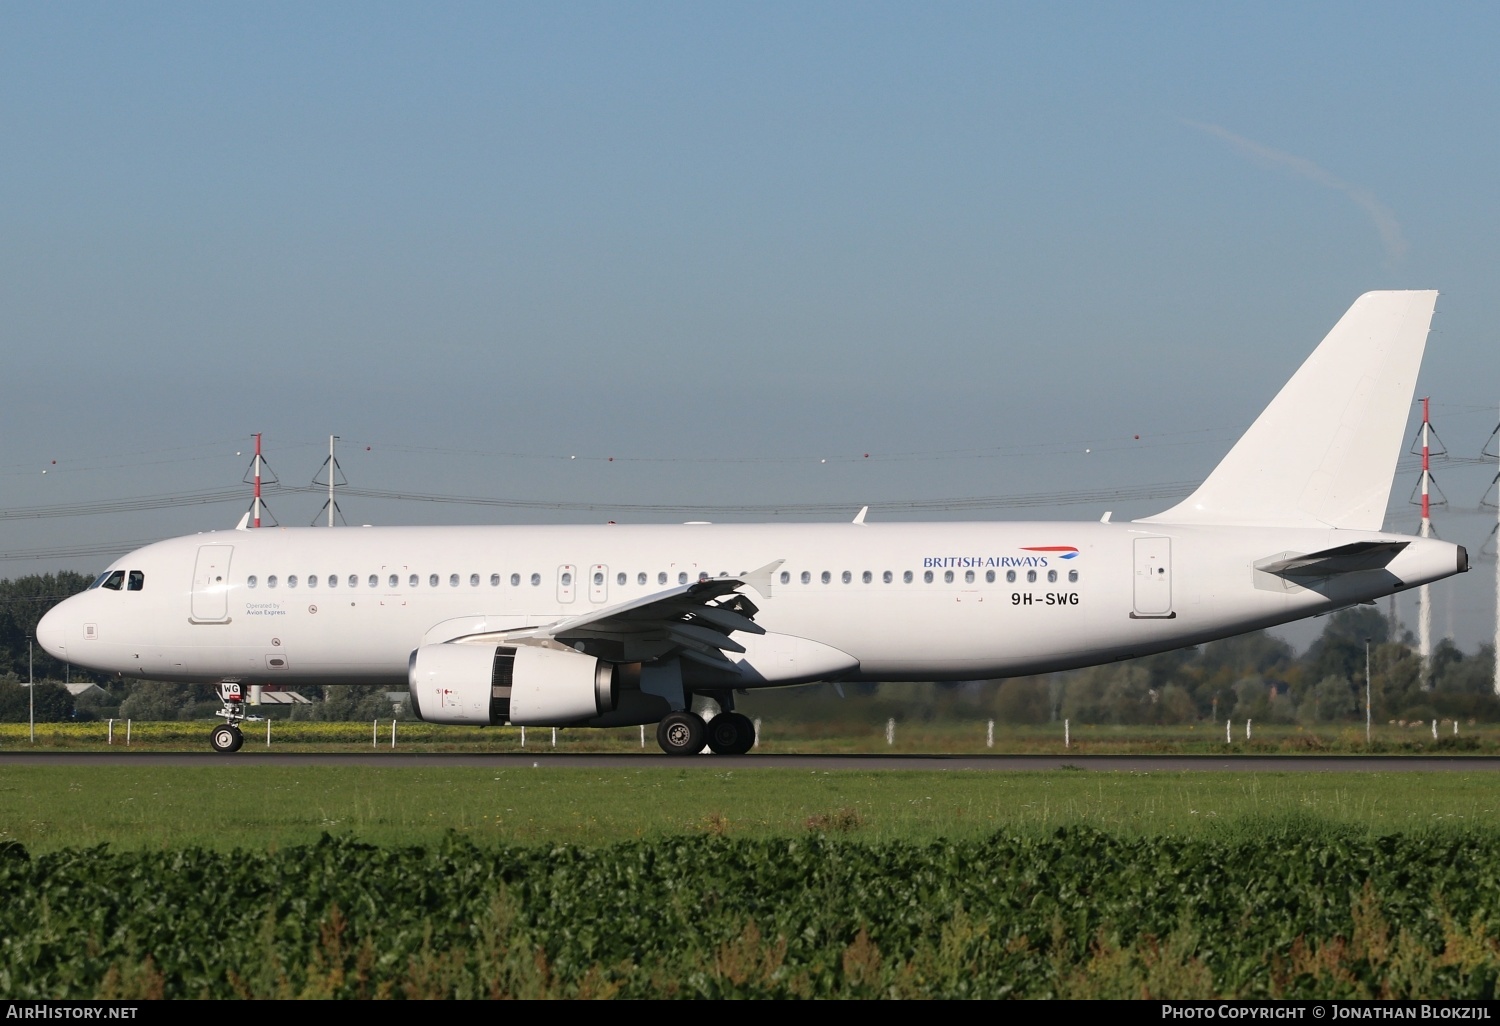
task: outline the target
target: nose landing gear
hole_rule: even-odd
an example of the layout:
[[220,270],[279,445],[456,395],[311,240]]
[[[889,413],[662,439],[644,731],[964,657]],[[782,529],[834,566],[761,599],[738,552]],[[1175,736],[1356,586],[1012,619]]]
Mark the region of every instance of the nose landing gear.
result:
[[210,739],[211,747],[217,752],[226,754],[236,752],[242,747],[244,740],[239,724],[247,719],[244,707],[244,698],[241,686],[238,682],[223,682],[217,690],[223,706],[215,715],[225,718],[226,723],[213,729]]

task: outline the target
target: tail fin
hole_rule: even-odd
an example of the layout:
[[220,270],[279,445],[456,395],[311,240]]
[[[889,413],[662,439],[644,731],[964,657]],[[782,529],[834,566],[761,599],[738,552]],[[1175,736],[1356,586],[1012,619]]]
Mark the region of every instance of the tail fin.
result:
[[1340,528],[1379,531],[1382,525],[1437,294],[1434,290],[1369,292],[1359,298],[1199,488],[1181,503],[1143,523]]

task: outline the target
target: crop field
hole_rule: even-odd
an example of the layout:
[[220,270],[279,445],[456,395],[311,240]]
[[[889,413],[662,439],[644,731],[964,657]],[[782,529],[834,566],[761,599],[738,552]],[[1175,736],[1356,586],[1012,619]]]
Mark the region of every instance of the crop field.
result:
[[1492,773],[1229,773],[719,770],[706,759],[680,767],[567,768],[538,757],[530,768],[281,766],[247,757],[183,766],[0,765],[0,994],[23,997],[946,996],[950,997],[1495,996],[1500,974],[1500,780]]

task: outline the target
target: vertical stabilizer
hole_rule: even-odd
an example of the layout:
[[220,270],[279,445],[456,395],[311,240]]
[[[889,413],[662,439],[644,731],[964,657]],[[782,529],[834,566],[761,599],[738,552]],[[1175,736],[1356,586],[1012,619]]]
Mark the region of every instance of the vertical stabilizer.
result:
[[1376,531],[1381,529],[1437,295],[1437,291],[1381,291],[1361,295],[1201,486],[1181,504],[1141,522],[1151,523],[1340,528]]

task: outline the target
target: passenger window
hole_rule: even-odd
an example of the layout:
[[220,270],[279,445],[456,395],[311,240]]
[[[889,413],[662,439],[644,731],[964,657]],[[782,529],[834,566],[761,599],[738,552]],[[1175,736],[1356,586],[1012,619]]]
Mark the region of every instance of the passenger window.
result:
[[643,586],[647,584],[647,574],[644,572],[639,572],[637,576],[637,583],[639,586]]
[[298,579],[296,575],[288,575],[286,582],[286,586],[289,588],[296,588],[298,583]]
[[513,573],[510,578],[510,583],[512,587],[519,586],[521,581],[519,573]]
[[698,576],[698,580],[700,583],[708,580],[709,576],[707,572],[701,571]]
[[1008,570],[1006,574],[1006,579],[1007,583],[1014,583],[1016,580],[1016,570]]
[[991,569],[986,571],[985,579],[986,583],[995,583],[995,570]]
[[888,570],[883,572],[882,577],[883,583],[888,584],[893,583],[893,573]]
[[501,582],[501,576],[497,573],[492,573],[490,576],[490,587],[498,587]]
[[572,585],[572,573],[565,572],[561,575],[560,582],[561,586],[568,587]]
[[410,574],[408,580],[408,587],[415,589],[419,587],[420,583],[419,575],[415,574]]
[[903,573],[903,582],[908,584],[913,583],[914,578],[913,571],[908,570]]
[[277,587],[278,580],[276,575],[269,575],[266,582],[268,588],[273,589]]
[[143,572],[136,570],[128,572],[127,591],[139,591],[143,590],[144,580]]
[[666,585],[667,583],[668,577],[666,572],[658,572],[658,585]]
[[[604,574],[601,572],[595,572],[593,576],[593,584],[596,586],[602,586],[604,583]],[[621,573],[619,583],[624,584],[624,575]]]
[[847,584],[852,583],[852,571],[844,570],[841,576],[842,583]]
[[801,583],[805,585],[810,583],[811,579],[811,575],[809,571],[803,571],[800,576]]
[[780,583],[784,585],[790,583],[790,572],[786,571],[781,571],[779,578]]
[[934,575],[931,570],[924,571],[924,583],[933,583]]
[[115,570],[103,582],[102,587],[111,590],[120,591],[123,587],[125,575],[125,571],[121,570]]
[[1068,581],[1071,583],[1077,583],[1079,575],[1077,569],[1071,569],[1068,573]]
[[391,574],[388,578],[388,587],[391,589],[395,589],[399,587],[399,576],[395,574]]
[[370,574],[368,577],[368,586],[371,588],[379,588],[379,578],[377,574]]
[[429,587],[437,587],[439,584],[439,575],[435,574],[429,574]]
[[867,570],[862,573],[862,583],[867,584],[873,583],[873,573]]
[[355,574],[350,574],[348,577],[348,586],[352,588],[357,587],[359,583],[359,577]]
[[954,579],[954,572],[951,570],[946,570],[944,576],[944,583],[953,583]]
[[316,588],[318,585],[318,579],[317,575],[308,575],[306,583],[308,588]]
[[968,570],[965,574],[965,583],[969,583],[971,584],[975,582],[975,574],[973,570]]
[[477,573],[471,573],[469,580],[470,587],[478,587],[480,583],[480,575]]
[[541,575],[538,573],[533,573],[530,577],[530,582],[532,586],[540,586],[541,582]]
[[246,581],[247,587],[252,589],[257,587],[258,579],[256,575],[250,575]]
[[1027,570],[1027,583],[1034,583],[1037,579],[1037,574],[1035,570]]
[[449,582],[450,587],[457,587],[459,584],[459,575],[455,573],[450,575]]
[[617,573],[617,586],[624,586],[627,582],[627,574],[623,572]]
[[831,572],[824,570],[820,576],[821,583],[828,584],[831,582]]
[[678,579],[678,584],[681,585],[686,584],[688,576],[686,572],[679,572]]
[[336,588],[339,583],[339,577],[335,574],[331,574],[327,576],[327,586],[330,588]]
[[1047,579],[1049,583],[1056,583],[1058,575],[1056,570],[1049,570],[1047,574]]

